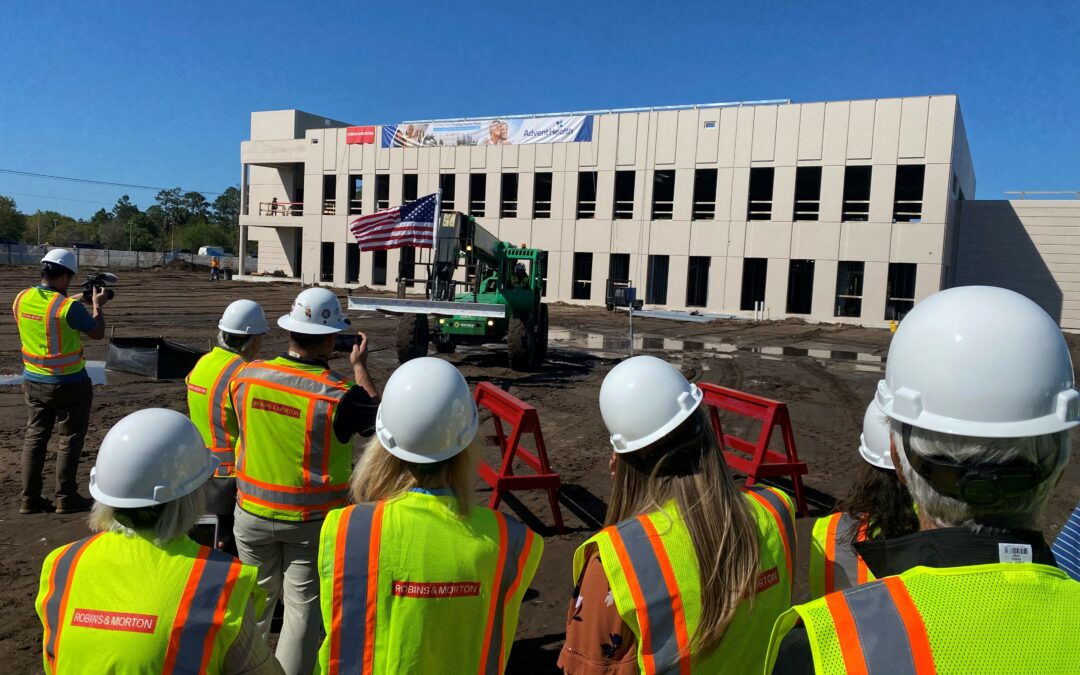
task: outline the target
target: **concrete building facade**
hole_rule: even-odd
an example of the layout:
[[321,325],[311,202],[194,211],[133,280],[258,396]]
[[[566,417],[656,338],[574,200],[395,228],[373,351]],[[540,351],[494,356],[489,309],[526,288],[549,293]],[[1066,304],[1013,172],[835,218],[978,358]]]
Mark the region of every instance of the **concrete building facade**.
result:
[[329,283],[343,287],[395,288],[401,250],[359,253],[347,225],[355,218],[444,188],[445,207],[475,215],[484,227],[505,240],[546,250],[547,301],[603,305],[608,280],[632,281],[646,307],[750,316],[758,309],[765,317],[878,325],[903,316],[914,303],[956,282],[963,234],[961,202],[974,196],[975,177],[957,97],[950,95],[821,103],[719,104],[670,109],[594,113],[591,141],[517,145],[383,148],[378,144],[347,144],[345,123],[291,110],[252,113],[250,140],[241,143],[242,182],[241,242],[258,241],[258,274],[277,273],[304,283]]

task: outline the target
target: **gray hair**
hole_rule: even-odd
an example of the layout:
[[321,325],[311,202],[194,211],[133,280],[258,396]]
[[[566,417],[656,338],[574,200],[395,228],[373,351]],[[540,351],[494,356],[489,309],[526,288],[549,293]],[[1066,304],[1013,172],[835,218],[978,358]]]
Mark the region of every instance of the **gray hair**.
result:
[[230,333],[219,330],[217,338],[217,345],[222,348],[230,351],[241,352],[253,342],[257,336],[253,334],[242,334]]
[[[137,509],[115,508],[99,502],[94,503],[89,519],[90,530],[97,532],[118,532],[130,537],[139,536],[146,538],[152,538],[155,545],[162,547],[179,537],[186,535],[206,511],[205,484],[193,492],[157,507],[149,507]],[[148,520],[155,510],[159,511],[156,520],[147,523],[146,527],[134,527],[134,521],[144,519]]]
[[922,516],[937,527],[964,527],[975,532],[986,530],[1006,531],[1023,529],[1034,530],[1057,482],[1069,460],[1071,449],[1068,431],[1031,437],[1013,438],[987,438],[946,434],[912,427],[909,436],[910,446],[908,450],[922,457],[943,457],[959,464],[1007,464],[1017,461],[1044,464],[1056,460],[1056,465],[1050,477],[1027,492],[1006,496],[999,503],[989,506],[977,506],[940,493],[911,467],[904,450],[903,425],[893,419],[891,433],[899,462],[897,470],[901,472]]

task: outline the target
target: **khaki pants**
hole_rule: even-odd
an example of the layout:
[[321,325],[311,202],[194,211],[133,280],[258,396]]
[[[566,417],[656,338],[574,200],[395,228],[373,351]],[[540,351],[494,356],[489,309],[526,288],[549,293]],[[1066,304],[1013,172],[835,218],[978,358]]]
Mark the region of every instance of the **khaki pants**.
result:
[[258,618],[258,625],[265,639],[269,639],[271,621],[279,598],[284,598],[284,615],[275,655],[287,675],[308,675],[314,671],[321,639],[322,621],[319,599],[319,580],[317,557],[322,520],[303,523],[271,520],[252,515],[237,506],[234,513],[234,533],[241,562],[258,566],[258,584],[268,595],[264,615]]
[[55,427],[58,433],[55,498],[61,499],[77,495],[76,476],[91,411],[93,392],[92,383],[88,377],[82,381],[62,384],[46,384],[23,380],[24,397],[29,410],[22,459],[22,497],[32,499],[42,497],[44,467],[47,447]]

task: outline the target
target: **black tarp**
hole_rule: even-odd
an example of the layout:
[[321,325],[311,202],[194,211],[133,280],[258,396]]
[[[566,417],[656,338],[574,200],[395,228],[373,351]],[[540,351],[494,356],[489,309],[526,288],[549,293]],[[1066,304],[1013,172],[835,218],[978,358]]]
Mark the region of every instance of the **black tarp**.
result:
[[105,369],[159,379],[178,379],[186,377],[199,359],[207,351],[160,338],[134,337],[115,337],[110,339]]

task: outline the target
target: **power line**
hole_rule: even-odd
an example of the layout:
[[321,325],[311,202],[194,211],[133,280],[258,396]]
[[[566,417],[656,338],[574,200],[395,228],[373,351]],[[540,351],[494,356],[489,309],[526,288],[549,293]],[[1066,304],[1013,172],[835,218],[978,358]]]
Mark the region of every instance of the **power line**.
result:
[[[29,177],[99,185],[136,189],[158,191],[167,190],[173,188],[167,188],[132,184],[92,179],[52,175],[9,169],[0,168],[0,173]],[[218,195],[223,194],[220,192],[199,190],[203,195]]]
[[49,195],[44,195],[27,193],[15,192],[0,189],[0,195],[12,195],[26,197],[32,197],[53,200],[58,200],[74,202],[80,202],[96,204],[107,206],[111,205],[113,203],[103,201],[61,197]]

